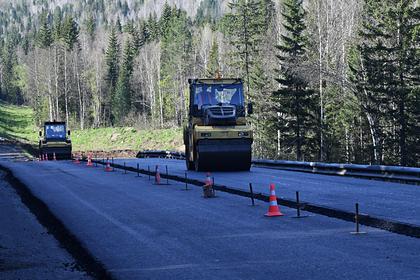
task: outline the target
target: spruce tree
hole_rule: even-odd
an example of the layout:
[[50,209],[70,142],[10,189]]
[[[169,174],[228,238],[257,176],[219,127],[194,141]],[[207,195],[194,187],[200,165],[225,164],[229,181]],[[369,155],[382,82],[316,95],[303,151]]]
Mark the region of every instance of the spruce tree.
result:
[[[416,138],[414,130],[419,127],[413,112],[420,81],[419,37],[420,11],[413,0],[402,0],[397,3],[393,1],[365,0],[365,11],[360,32],[361,43],[353,50],[350,62],[351,77],[357,88],[357,95],[363,108],[370,126],[370,131],[372,138],[373,163],[391,162],[399,161],[401,165],[416,164],[416,153],[409,153],[409,148],[415,147]],[[395,129],[388,129],[393,126],[398,128],[395,135]],[[398,150],[397,154],[391,153]]]
[[279,68],[278,72],[279,76],[276,80],[280,85],[280,89],[273,93],[274,100],[276,101],[276,110],[278,113],[277,128],[280,132],[283,146],[296,146],[296,159],[299,161],[303,160],[304,146],[308,144],[310,133],[314,126],[314,114],[316,101],[314,97],[314,91],[309,89],[307,81],[301,77],[295,67],[305,59],[306,49],[305,51],[306,39],[304,33],[306,27],[304,21],[305,14],[302,5],[302,0],[285,0],[283,17],[285,18],[283,25],[286,31],[282,36],[282,43],[277,47],[280,52],[278,56],[279,62]]
[[38,33],[37,39],[38,46],[41,48],[49,48],[51,45],[53,40],[52,39],[52,34],[50,25],[48,20],[49,16],[46,12],[41,17],[41,26]]
[[111,28],[111,32],[108,40],[108,44],[105,55],[105,60],[107,68],[106,73],[106,78],[108,86],[108,90],[107,95],[106,102],[108,105],[108,114],[110,118],[109,121],[114,122],[114,109],[115,91],[117,85],[119,69],[119,45],[117,36],[115,28]]
[[75,45],[78,41],[79,34],[79,30],[78,25],[72,16],[67,16],[64,21],[62,32],[62,38],[68,51],[72,51]]
[[122,27],[120,19],[120,18],[118,15],[115,25],[116,29],[118,33],[122,33]]
[[207,67],[207,76],[211,78],[214,77],[216,72],[222,70],[220,69],[219,56],[219,47],[216,38],[214,38],[212,44],[209,56],[209,61]]
[[234,63],[241,69],[247,86],[247,92],[249,92],[250,82],[252,67],[256,60],[260,51],[259,46],[262,40],[264,18],[262,12],[261,0],[236,0],[228,4],[231,10],[224,18],[225,33],[229,36],[230,43],[235,47],[236,51],[232,55],[237,58]]
[[117,82],[118,76],[118,72],[119,68],[118,64],[119,50],[119,45],[117,36],[114,28],[112,28],[111,31],[110,36],[109,34],[108,44],[105,55],[105,59],[107,67],[106,78],[109,84],[110,88],[115,88]]
[[94,15],[91,13],[90,13],[86,22],[86,31],[89,36],[91,40],[94,40],[95,36],[96,26],[96,21]]
[[172,17],[172,9],[168,3],[166,2],[165,2],[160,20],[159,19],[160,33],[163,37],[164,36],[166,35],[170,26],[170,22]]
[[60,40],[61,36],[62,28],[62,17],[61,8],[58,6],[57,6],[54,11],[53,18],[53,29],[52,33],[53,35],[54,41],[56,41]]
[[113,114],[115,117],[115,123],[122,123],[129,112],[130,112],[132,103],[132,92],[130,82],[133,70],[134,58],[134,51],[132,41],[128,40],[124,49],[123,54],[123,59],[121,67],[119,74],[116,88],[115,95],[113,99]]

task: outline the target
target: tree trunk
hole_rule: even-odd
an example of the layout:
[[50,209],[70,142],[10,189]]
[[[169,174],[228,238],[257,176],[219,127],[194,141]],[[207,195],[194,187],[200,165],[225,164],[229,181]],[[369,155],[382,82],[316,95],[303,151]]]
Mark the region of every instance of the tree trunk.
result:
[[48,64],[46,68],[46,71],[48,71],[48,80],[47,84],[48,90],[48,95],[49,113],[49,117],[50,121],[53,121],[54,117],[53,114],[53,110],[52,91],[52,80],[50,68],[51,62],[51,48],[49,48],[46,50],[48,59]]
[[65,104],[65,111],[66,123],[68,127],[69,125],[69,119],[68,102],[68,92],[67,75],[67,51],[65,48],[64,53],[64,86]]
[[319,160],[322,161],[324,160],[324,134],[323,136],[324,130],[324,115],[323,92],[323,77],[322,73],[323,65],[322,60],[323,62],[322,42],[322,38],[323,40],[321,29],[322,31],[321,14],[321,1],[319,0],[318,2],[317,25],[318,23],[318,39],[319,43],[318,48],[319,77],[319,81],[320,105],[320,147]]
[[84,128],[84,100],[82,94],[81,86],[80,81],[80,76],[78,66],[78,53],[76,50],[74,53],[74,68],[76,79],[78,89],[79,105],[79,111],[80,125],[80,129],[83,130]]

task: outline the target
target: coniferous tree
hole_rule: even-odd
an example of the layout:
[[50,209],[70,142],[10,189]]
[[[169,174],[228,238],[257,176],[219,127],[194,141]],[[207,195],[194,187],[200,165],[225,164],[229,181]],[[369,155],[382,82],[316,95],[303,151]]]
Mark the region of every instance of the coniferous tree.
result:
[[54,11],[53,18],[53,27],[52,34],[54,41],[58,41],[61,37],[62,27],[62,17],[61,8],[58,6],[57,6]]
[[51,46],[52,42],[52,33],[48,18],[49,18],[49,15],[46,13],[45,12],[41,18],[41,25],[40,29],[38,33],[38,44],[40,48],[48,48]]
[[108,110],[107,114],[111,121],[113,121],[113,117],[111,114],[111,110],[110,106],[114,97],[116,85],[117,85],[119,69],[119,45],[117,35],[115,29],[116,28],[112,28],[108,41],[108,46],[105,55],[105,61],[107,66],[106,75],[106,79],[108,83],[108,97],[106,102],[108,103]]
[[236,63],[242,71],[244,78],[246,82],[247,92],[249,91],[252,66],[256,60],[260,51],[259,46],[262,40],[263,28],[263,18],[261,6],[261,0],[236,0],[228,4],[232,12],[225,16],[224,21],[225,30],[229,37],[230,43],[234,46],[236,50],[233,54],[237,58]]
[[315,127],[314,118],[315,105],[314,92],[308,88],[308,82],[295,71],[295,67],[305,59],[305,51],[306,39],[304,34],[306,27],[304,21],[305,13],[302,6],[302,0],[284,0],[284,11],[283,15],[285,19],[283,25],[286,31],[282,36],[282,41],[281,45],[277,46],[280,52],[278,56],[279,62],[279,76],[276,80],[280,85],[280,89],[272,94],[276,103],[276,111],[278,112],[277,127],[281,134],[281,139],[284,143],[283,146],[295,146],[296,158],[299,161],[303,160],[305,145],[309,145],[309,139],[311,131]]
[[119,45],[117,36],[114,28],[112,28],[109,37],[108,42],[108,46],[105,54],[105,58],[108,69],[107,70],[107,79],[111,88],[115,87],[116,85],[117,80],[118,76],[118,69]]
[[61,37],[68,51],[72,51],[75,45],[78,41],[79,34],[79,30],[78,25],[72,16],[67,16],[65,19],[63,24]]
[[210,51],[209,57],[209,61],[207,67],[207,75],[210,77],[214,77],[216,72],[222,70],[220,69],[219,54],[219,47],[216,38],[214,38],[212,44]]
[[[372,151],[373,157],[372,162],[382,164],[383,160],[391,162],[396,161],[395,156],[399,159],[401,165],[415,164],[416,155],[410,156],[407,151],[409,146],[413,147],[415,137],[412,133],[418,128],[418,123],[413,117],[413,103],[416,99],[420,82],[418,73],[420,72],[419,45],[420,40],[418,35],[420,20],[420,10],[413,0],[402,0],[397,3],[393,1],[365,0],[365,14],[360,32],[361,41],[357,48],[353,50],[350,64],[351,76],[357,88],[357,95],[362,105],[369,124],[372,141]],[[395,131],[388,128],[391,124],[399,128]],[[397,150],[397,155],[390,152]]]
[[122,123],[130,110],[132,106],[132,90],[130,84],[130,82],[133,70],[134,56],[134,51],[132,41],[128,40],[125,47],[123,52],[123,56],[121,68],[119,72],[115,93],[113,100],[113,114],[115,117],[115,123]]
[[96,21],[94,15],[91,13],[90,13],[86,22],[86,29],[87,33],[92,41],[95,37],[96,25]]
[[115,24],[116,30],[118,33],[122,33],[122,25],[120,19],[120,17],[118,16]]
[[160,33],[163,37],[164,36],[167,34],[168,30],[169,27],[170,29],[170,25],[172,16],[172,9],[170,5],[166,2],[164,3],[162,14],[159,23],[160,29]]

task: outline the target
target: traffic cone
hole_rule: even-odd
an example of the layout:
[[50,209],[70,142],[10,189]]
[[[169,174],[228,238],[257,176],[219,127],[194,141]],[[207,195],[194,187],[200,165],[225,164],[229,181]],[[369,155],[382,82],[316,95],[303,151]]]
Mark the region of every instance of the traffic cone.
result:
[[203,187],[203,194],[205,198],[215,197],[213,186],[213,180],[212,180],[210,172],[207,172],[205,181],[205,185]]
[[44,160],[45,158],[45,162],[46,161],[50,160],[48,158],[48,154],[46,152],[45,156]]
[[54,151],[53,156],[53,160],[56,161],[57,159],[56,160],[56,155]]
[[88,156],[87,166],[90,167],[94,166],[93,165],[90,153]]
[[107,157],[107,160],[105,170],[107,172],[111,172],[112,170],[111,165],[110,167],[110,163]]
[[74,161],[72,161],[76,164],[80,164],[80,161],[78,156],[76,156]]
[[155,183],[156,185],[160,185],[161,177],[159,171],[159,167],[160,166],[156,165],[155,178]]
[[282,216],[285,215],[281,213],[279,207],[277,203],[277,198],[275,192],[275,188],[274,184],[270,184],[270,192],[269,203],[270,203],[268,212],[265,215],[265,216],[270,217],[278,216]]

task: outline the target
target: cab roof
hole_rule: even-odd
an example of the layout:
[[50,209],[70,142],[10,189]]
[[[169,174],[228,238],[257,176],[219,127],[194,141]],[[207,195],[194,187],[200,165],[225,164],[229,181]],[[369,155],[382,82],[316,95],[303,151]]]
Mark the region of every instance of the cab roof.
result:
[[238,78],[223,78],[217,79],[207,78],[205,79],[190,79],[188,80],[189,84],[193,85],[196,84],[211,84],[209,85],[218,84],[240,84],[242,83],[242,79]]
[[67,123],[63,122],[53,121],[54,122],[47,121],[49,122],[44,122],[44,126],[47,125],[64,125]]

